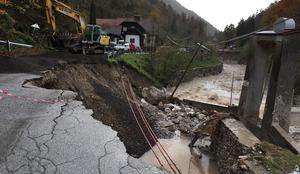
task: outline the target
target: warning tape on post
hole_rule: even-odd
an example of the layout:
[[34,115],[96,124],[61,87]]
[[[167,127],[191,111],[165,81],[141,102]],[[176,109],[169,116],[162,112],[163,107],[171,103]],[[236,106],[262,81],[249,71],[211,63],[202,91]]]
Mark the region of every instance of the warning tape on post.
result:
[[10,98],[21,99],[37,103],[49,104],[62,103],[64,102],[64,100],[54,99],[38,99],[26,96],[20,96],[10,93],[8,89],[0,89],[0,100],[2,100],[6,98]]

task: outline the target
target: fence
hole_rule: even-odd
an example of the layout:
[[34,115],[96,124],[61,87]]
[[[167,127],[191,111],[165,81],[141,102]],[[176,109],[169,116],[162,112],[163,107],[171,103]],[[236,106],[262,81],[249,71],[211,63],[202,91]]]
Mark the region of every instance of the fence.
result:
[[11,52],[11,45],[14,45],[22,47],[32,48],[34,46],[27,44],[20,43],[14,42],[12,42],[8,40],[7,41],[1,40],[0,39],[0,44],[4,44],[7,45],[7,51],[10,52]]

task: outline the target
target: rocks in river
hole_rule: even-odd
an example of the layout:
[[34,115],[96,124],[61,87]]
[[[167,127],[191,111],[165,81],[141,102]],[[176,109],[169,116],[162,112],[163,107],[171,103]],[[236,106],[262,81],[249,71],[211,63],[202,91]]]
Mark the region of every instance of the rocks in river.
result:
[[[208,119],[208,117],[209,113],[205,111],[200,111],[190,106],[182,104],[177,105],[179,104],[167,103],[169,104],[159,104],[159,109],[166,114],[169,120],[173,123],[172,126],[167,126],[169,125],[164,124],[165,127],[169,127],[170,129],[169,128],[170,131],[175,130],[180,130],[181,132],[189,134],[195,127],[204,121]],[[206,115],[202,113],[206,113],[208,115]]]
[[198,120],[202,120],[205,119],[206,115],[203,114],[199,112],[196,113],[197,115]]
[[167,113],[171,113],[171,109],[170,108],[166,108],[163,110]]
[[171,104],[165,104],[164,107],[167,108],[168,108],[173,111],[180,111],[181,109],[181,107],[177,105],[173,104],[169,103]]
[[174,134],[173,130],[175,126],[173,122],[169,120],[167,115],[162,111],[157,108],[157,107],[150,104],[146,102],[141,102],[141,107],[143,110],[145,114],[145,115],[150,122],[151,125],[153,125],[155,133],[157,134],[159,138],[169,138],[173,136]]
[[[198,109],[191,106],[180,103],[163,103],[168,96],[167,92],[164,90],[160,90],[153,87],[148,88],[144,88],[142,93],[145,98],[141,100],[143,110],[144,110],[148,118],[153,121],[156,126],[156,128],[160,135],[166,135],[168,131],[173,132],[179,130],[184,133],[189,134],[199,125],[209,118],[210,113],[206,111],[202,111]],[[156,106],[152,105],[155,104]]]
[[173,118],[171,121],[175,124],[179,124],[180,122],[181,121],[177,118]]
[[219,99],[219,98],[217,94],[213,94],[215,95],[211,95],[208,99],[214,101],[220,100]]
[[152,104],[157,104],[161,101],[167,99],[170,95],[164,87],[162,90],[161,90],[154,87],[150,87],[148,88],[143,88],[142,93],[143,99],[144,97],[146,101]]

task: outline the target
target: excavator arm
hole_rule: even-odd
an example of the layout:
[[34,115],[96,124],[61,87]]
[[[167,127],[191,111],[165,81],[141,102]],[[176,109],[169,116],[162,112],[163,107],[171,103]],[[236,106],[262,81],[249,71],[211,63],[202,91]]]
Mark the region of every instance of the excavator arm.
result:
[[80,13],[74,10],[70,7],[63,3],[56,0],[45,0],[45,8],[47,19],[47,23],[51,28],[54,36],[57,31],[57,28],[55,16],[55,12],[57,12],[66,16],[72,19],[76,22],[78,27],[78,31],[80,34],[84,33],[86,26],[84,20],[80,14]]

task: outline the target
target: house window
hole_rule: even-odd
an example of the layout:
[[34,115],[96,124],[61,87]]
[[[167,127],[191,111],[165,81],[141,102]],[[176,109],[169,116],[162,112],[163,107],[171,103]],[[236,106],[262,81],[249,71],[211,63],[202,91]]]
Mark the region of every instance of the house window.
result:
[[130,43],[135,43],[135,39],[131,38],[130,41]]
[[126,32],[127,31],[127,27],[123,27],[123,31]]

